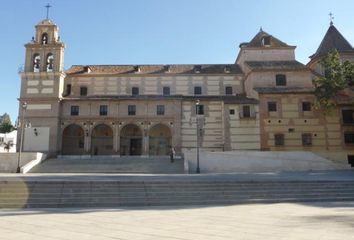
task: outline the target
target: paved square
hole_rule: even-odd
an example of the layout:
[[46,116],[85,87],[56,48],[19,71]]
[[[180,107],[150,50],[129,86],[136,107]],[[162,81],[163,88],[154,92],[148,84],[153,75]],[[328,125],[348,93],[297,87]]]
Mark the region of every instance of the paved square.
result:
[[325,203],[292,203],[270,204],[252,204],[225,206],[161,207],[106,209],[41,209],[19,210],[0,210],[0,239],[49,240],[76,239],[80,240],[93,239],[97,240],[120,239],[124,240],[161,239],[169,239],[192,240],[201,239],[206,240],[213,239],[217,240],[236,239],[282,239],[286,240],[293,239],[299,240],[304,239],[343,239],[347,240],[354,239],[354,202],[327,202]]

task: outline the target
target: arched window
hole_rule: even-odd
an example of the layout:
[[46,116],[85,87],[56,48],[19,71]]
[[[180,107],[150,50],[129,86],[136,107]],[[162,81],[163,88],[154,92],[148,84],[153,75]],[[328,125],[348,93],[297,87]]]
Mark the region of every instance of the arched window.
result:
[[47,56],[46,67],[46,71],[49,72],[53,72],[53,69],[54,57],[52,53],[49,53]]
[[42,36],[41,41],[43,45],[46,44],[48,44],[48,34],[47,33],[43,33]]
[[34,54],[33,59],[33,72],[40,72],[40,55],[38,54]]

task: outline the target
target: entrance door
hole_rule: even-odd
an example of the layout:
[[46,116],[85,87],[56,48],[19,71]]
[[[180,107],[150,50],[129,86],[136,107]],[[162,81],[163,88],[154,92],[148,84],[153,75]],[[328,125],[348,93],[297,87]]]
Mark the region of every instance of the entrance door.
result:
[[84,154],[84,131],[80,126],[73,124],[66,127],[63,132],[62,143],[62,154],[65,155],[80,155]]
[[172,136],[170,128],[163,124],[158,124],[151,128],[149,132],[149,155],[161,156],[168,155],[169,155],[171,146],[172,138]]
[[130,155],[141,155],[142,145],[142,139],[130,139]]
[[91,154],[94,155],[109,155],[113,154],[113,133],[112,129],[108,126],[104,124],[99,124],[101,125],[96,126],[93,130],[91,138]]
[[120,155],[141,155],[142,153],[142,132],[140,128],[137,125],[133,124],[129,124],[125,126],[121,129],[120,136]]

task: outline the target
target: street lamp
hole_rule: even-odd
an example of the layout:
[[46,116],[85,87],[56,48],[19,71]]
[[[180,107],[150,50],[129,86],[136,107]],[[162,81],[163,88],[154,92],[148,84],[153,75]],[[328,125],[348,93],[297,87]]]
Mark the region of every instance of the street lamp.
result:
[[197,136],[197,164],[196,173],[198,174],[200,173],[199,156],[199,139],[200,135],[199,122],[198,118],[199,112],[200,108],[199,110],[200,101],[201,100],[197,99],[195,104],[196,106],[196,120]]
[[23,143],[24,131],[25,126],[24,122],[24,118],[25,112],[27,108],[27,103],[25,102],[23,102],[21,106],[22,108],[22,114],[21,119],[19,125],[21,127],[21,131],[20,144],[18,157],[17,168],[16,173],[20,173],[20,168],[21,156]]

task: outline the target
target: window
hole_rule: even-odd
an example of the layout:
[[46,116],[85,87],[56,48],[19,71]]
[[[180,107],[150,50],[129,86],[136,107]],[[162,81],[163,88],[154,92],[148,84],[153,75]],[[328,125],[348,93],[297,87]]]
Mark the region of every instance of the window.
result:
[[274,141],[275,146],[284,146],[284,134],[275,134],[274,136],[274,140],[275,142]]
[[133,87],[132,90],[132,95],[134,96],[139,95],[139,88],[137,87]]
[[128,115],[136,115],[136,106],[134,105],[128,105]]
[[348,164],[350,164],[352,168],[353,166],[354,168],[354,155],[349,155],[347,156],[348,160]]
[[40,72],[40,55],[38,54],[34,54],[33,59],[33,72]]
[[233,94],[233,90],[231,86],[227,86],[226,88],[225,86],[225,94],[228,95],[232,95]]
[[80,96],[87,96],[87,87],[80,87]]
[[108,106],[106,105],[100,105],[100,113],[99,111],[100,116],[106,116],[108,112]]
[[196,86],[195,88],[194,86],[194,95],[201,95],[202,93],[202,88],[200,86]]
[[194,72],[197,73],[201,73],[202,66],[198,65],[197,64],[194,68]]
[[79,115],[79,106],[71,106],[71,116],[75,116]]
[[312,134],[308,133],[304,133],[303,135],[302,133],[302,145],[305,146],[311,146],[312,144]]
[[66,91],[66,96],[70,95],[71,93],[71,84],[67,84]]
[[250,118],[251,116],[250,106],[249,105],[246,105],[242,106],[242,117],[245,118]]
[[234,109],[230,109],[229,112],[230,115],[235,115],[235,110]]
[[344,133],[344,138],[345,144],[354,144],[354,132],[348,132]]
[[165,106],[163,105],[157,105],[157,115],[164,115],[165,113]]
[[204,106],[202,105],[196,105],[196,114],[199,115],[204,115]]
[[230,73],[231,71],[231,67],[229,66],[225,66],[224,69],[225,74],[226,73]]
[[270,36],[264,36],[261,41],[263,47],[264,46],[270,46]]
[[342,115],[343,123],[346,124],[353,124],[354,122],[354,110],[342,110]]
[[84,66],[83,70],[85,74],[86,73],[90,73],[91,72],[91,68],[88,66]]
[[277,110],[277,103],[275,102],[268,102],[268,112],[276,112]]
[[0,137],[0,143],[3,143],[4,142],[4,138],[2,137]]
[[42,36],[41,41],[43,45],[48,44],[48,34],[47,33],[43,33]]
[[46,71],[49,72],[53,72],[53,68],[54,58],[53,54],[49,53],[47,56],[46,67]]
[[169,96],[170,94],[170,87],[163,87],[163,95],[165,96]]
[[286,75],[282,74],[277,74],[276,77],[276,86],[286,86]]
[[313,105],[309,102],[302,102],[302,111],[311,111],[311,105]]

